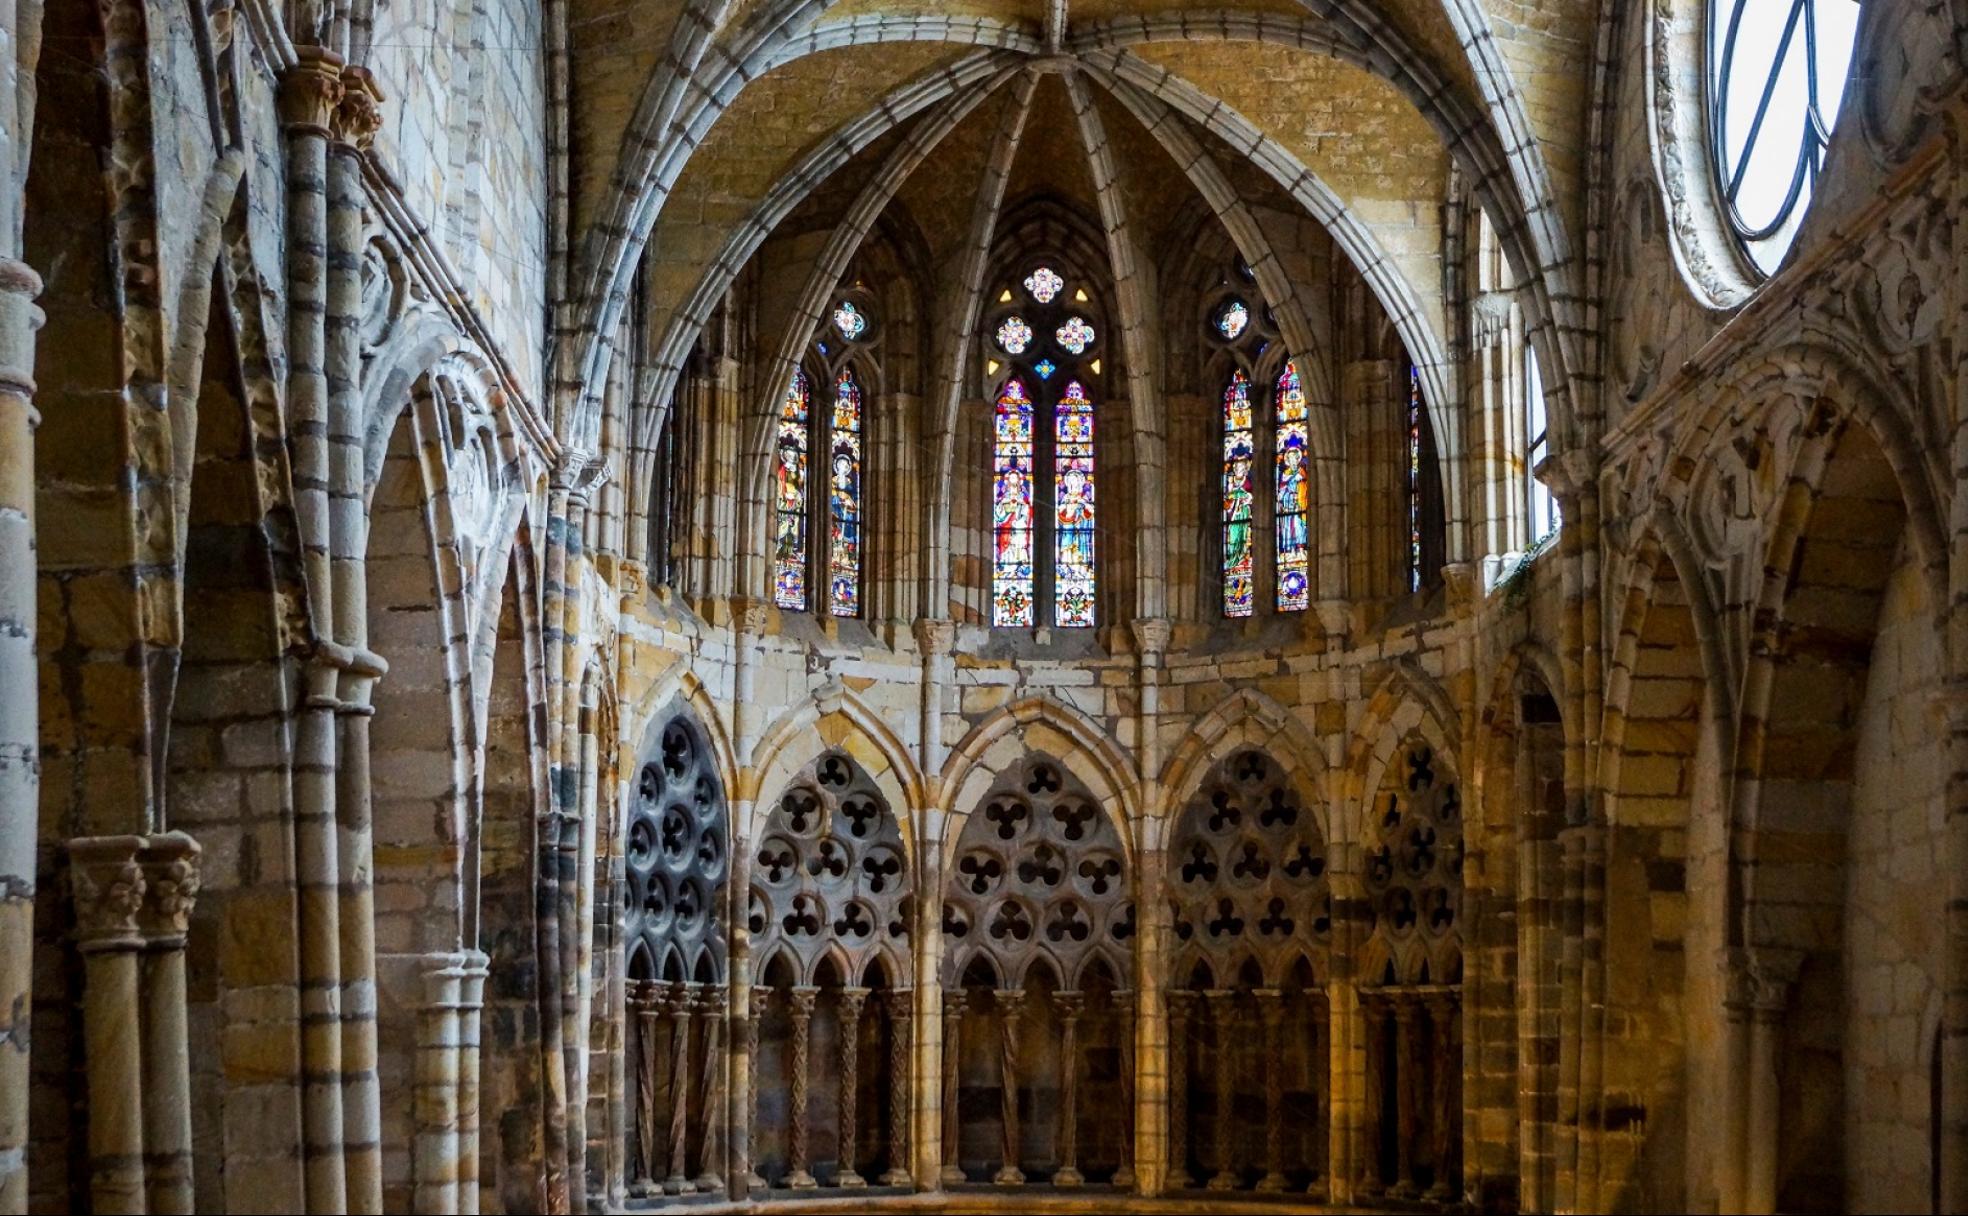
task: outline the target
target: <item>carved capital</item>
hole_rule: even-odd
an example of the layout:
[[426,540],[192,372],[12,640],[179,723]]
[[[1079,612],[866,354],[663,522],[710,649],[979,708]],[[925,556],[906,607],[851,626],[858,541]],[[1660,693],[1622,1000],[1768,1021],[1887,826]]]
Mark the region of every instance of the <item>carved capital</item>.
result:
[[1440,570],[1447,594],[1447,602],[1453,612],[1464,609],[1476,603],[1479,582],[1475,565],[1465,562],[1452,562],[1442,566]]
[[67,844],[69,874],[76,921],[74,934],[83,952],[136,948],[142,942],[137,921],[147,883],[136,856],[145,843],[142,837],[130,835],[74,839]]
[[296,47],[297,61],[280,75],[277,102],[282,124],[290,132],[333,137],[331,123],[344,94],[343,74],[344,64],[339,56],[318,47]]
[[804,1023],[810,1020],[821,989],[814,986],[801,985],[793,987],[790,991],[792,1017],[797,1023]]
[[768,600],[756,597],[738,595],[730,598],[730,607],[734,624],[740,633],[756,636],[764,633],[770,618],[771,605]]
[[170,832],[148,838],[137,859],[145,880],[144,898],[138,918],[140,932],[147,942],[167,946],[182,944],[199,889],[201,848],[193,838],[181,832]]
[[883,1002],[890,1017],[898,1021],[905,1021],[911,1017],[913,1009],[913,989],[888,989],[883,992]]
[[865,987],[842,987],[837,993],[840,1004],[840,1016],[844,1022],[858,1020],[871,990]]
[[1137,649],[1143,657],[1158,657],[1166,653],[1172,636],[1172,621],[1160,618],[1138,618],[1130,622]]
[[1285,1008],[1285,994],[1283,990],[1271,988],[1253,990],[1261,1020],[1267,1031],[1281,1026]]
[[913,622],[913,633],[919,650],[926,656],[940,656],[950,654],[954,647],[956,631],[955,621],[939,618],[919,618]]
[[1051,1003],[1062,1019],[1068,1022],[1076,1021],[1083,1015],[1086,1005],[1086,995],[1079,991],[1068,990],[1055,992],[1050,997]]
[[1027,994],[1021,989],[996,989],[991,993],[994,1003],[999,1013],[1007,1020],[1016,1018],[1021,1011]]
[[331,118],[334,138],[365,151],[370,147],[382,124],[382,95],[373,74],[368,69],[357,66],[347,66],[341,72],[342,95]]

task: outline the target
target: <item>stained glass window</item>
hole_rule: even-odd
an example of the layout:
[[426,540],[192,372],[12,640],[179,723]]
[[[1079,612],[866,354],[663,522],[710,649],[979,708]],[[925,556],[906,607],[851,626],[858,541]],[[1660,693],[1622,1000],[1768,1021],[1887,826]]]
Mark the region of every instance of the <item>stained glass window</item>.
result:
[[861,565],[862,389],[851,370],[843,370],[836,381],[830,438],[828,541],[829,609],[836,616],[858,616]]
[[845,339],[852,341],[858,340],[866,330],[868,324],[867,317],[850,301],[842,301],[832,313],[833,324]]
[[1215,326],[1220,335],[1226,340],[1233,341],[1243,334],[1250,322],[1250,312],[1247,305],[1241,300],[1232,300],[1220,309],[1215,320]]
[[1033,469],[1034,465],[1033,402],[1023,382],[1015,376],[1004,384],[994,410],[995,440],[993,475],[993,624],[999,626],[1029,626],[1034,624],[1034,588],[1035,582]]
[[1411,366],[1409,370],[1409,393],[1407,413],[1407,485],[1409,540],[1409,582],[1411,591],[1419,591],[1422,584],[1422,413],[1423,405],[1418,369]]
[[803,610],[807,607],[807,578],[808,558],[807,529],[810,387],[805,372],[797,369],[782,404],[778,426],[775,478],[774,601],[781,608]]
[[1255,604],[1255,581],[1253,531],[1254,491],[1254,435],[1250,380],[1242,370],[1236,370],[1225,389],[1222,402],[1223,452],[1223,612],[1230,618],[1253,616]]
[[1041,266],[1032,271],[1024,280],[1024,287],[1039,304],[1049,304],[1064,286],[1064,279],[1049,267]]
[[1309,414],[1301,376],[1294,361],[1287,361],[1275,384],[1276,447],[1275,451],[1277,606],[1278,611],[1303,611],[1309,606],[1309,515],[1310,507]]
[[1024,353],[1032,341],[1033,331],[1030,325],[1021,317],[1014,315],[1005,318],[1000,324],[996,332],[996,338],[999,346],[1007,353],[1017,355]]
[[1057,365],[1051,360],[1046,358],[1042,358],[1032,367],[1042,380],[1049,380],[1057,369]]
[[1094,625],[1095,559],[1095,509],[1094,420],[1093,405],[1080,381],[1068,382],[1054,412],[1055,445],[1054,458],[1056,524],[1055,537],[1055,620],[1060,627],[1081,627]]
[[1072,316],[1055,331],[1055,338],[1062,347],[1073,355],[1080,355],[1095,341],[1094,327],[1081,316]]

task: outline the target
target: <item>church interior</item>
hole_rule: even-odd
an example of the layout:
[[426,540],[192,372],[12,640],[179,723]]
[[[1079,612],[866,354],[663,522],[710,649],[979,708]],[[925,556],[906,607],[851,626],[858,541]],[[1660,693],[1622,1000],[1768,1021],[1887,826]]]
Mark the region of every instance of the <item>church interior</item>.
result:
[[0,1213],[1191,1212],[1968,1212],[1968,0],[0,0]]

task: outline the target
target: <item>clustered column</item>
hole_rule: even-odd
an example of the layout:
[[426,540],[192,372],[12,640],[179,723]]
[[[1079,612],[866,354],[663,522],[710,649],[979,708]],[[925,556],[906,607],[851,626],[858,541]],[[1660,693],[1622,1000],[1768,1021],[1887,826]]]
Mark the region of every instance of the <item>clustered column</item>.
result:
[[132,835],[76,839],[68,844],[69,875],[76,919],[75,938],[84,960],[83,1024],[87,1090],[91,1208],[97,1212],[190,1213],[193,1209],[190,1090],[184,953],[186,932],[199,885],[199,846],[182,832],[146,837]]
[[423,977],[424,1004],[420,1012],[413,1099],[414,1139],[412,1148],[413,1208],[416,1213],[477,1213],[477,1029],[488,959],[479,951],[425,955]]

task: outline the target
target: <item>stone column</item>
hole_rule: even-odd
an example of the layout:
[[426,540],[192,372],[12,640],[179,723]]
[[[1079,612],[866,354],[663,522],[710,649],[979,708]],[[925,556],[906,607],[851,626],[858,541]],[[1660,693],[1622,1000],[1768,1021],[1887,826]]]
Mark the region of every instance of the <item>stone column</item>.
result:
[[687,1130],[689,1103],[691,1019],[695,1000],[695,986],[679,980],[669,986],[667,1007],[671,1016],[671,1060],[669,1082],[670,1121],[669,1126],[669,1171],[663,1185],[665,1193],[671,1195],[693,1194],[696,1189],[687,1172]]
[[1747,969],[1740,950],[1727,949],[1722,952],[1725,987],[1724,1060],[1723,1108],[1720,1119],[1723,1148],[1717,1155],[1717,1203],[1720,1212],[1745,1212],[1746,1174],[1749,1117],[1747,1087],[1750,1053],[1750,987]]
[[459,1018],[460,1054],[458,1112],[458,1155],[459,1201],[457,1211],[463,1216],[476,1216],[480,1209],[480,1079],[481,1013],[484,1001],[484,986],[489,970],[489,957],[477,949],[462,953],[462,972],[459,991]]
[[373,861],[369,760],[372,687],[387,665],[367,650],[367,504],[364,456],[361,319],[366,198],[361,158],[381,126],[381,93],[368,70],[350,65],[341,71],[342,94],[333,113],[326,166],[326,198],[323,373],[328,395],[330,558],[334,568],[334,640],[352,656],[339,693],[336,813],[340,836],[339,898],[341,1038],[345,1163],[350,1213],[382,1212],[381,1100],[377,1059]]
[[1358,1029],[1364,1036],[1364,1077],[1360,1121],[1356,1134],[1358,1195],[1369,1198],[1381,1195],[1386,1187],[1380,1164],[1380,1133],[1383,1111],[1381,1082],[1384,1069],[1393,1066],[1386,1056],[1383,1028],[1387,1011],[1384,997],[1378,992],[1360,991],[1357,996],[1359,1012]]
[[347,654],[335,644],[330,487],[332,481],[329,390],[326,377],[327,179],[330,120],[343,95],[342,59],[319,47],[301,46],[280,80],[278,103],[286,140],[286,214],[289,298],[287,405],[296,519],[308,592],[308,614],[317,642],[306,664],[306,687],[295,744],[295,841],[299,906],[303,1143],[307,1211],[314,1214],[349,1211],[344,1133],[341,1008],[340,851],[336,818],[338,681]]
[[474,967],[482,974],[484,956],[476,952],[432,954],[419,960],[427,968],[422,972],[423,1004],[418,1017],[419,1037],[414,1065],[412,1169],[412,1202],[415,1213],[441,1214],[463,1211],[462,1117],[464,1102],[464,1019],[468,1011],[467,990]]
[[890,1167],[879,1179],[883,1186],[910,1188],[914,1182],[909,1169],[908,1136],[909,1119],[911,1040],[910,1032],[914,994],[912,989],[889,989],[883,996],[889,1032],[889,1053],[888,1062],[890,1089],[889,1154]]
[[1788,983],[1763,974],[1760,969],[1751,975],[1753,986],[1748,1045],[1746,1180],[1743,1211],[1756,1216],[1777,1211],[1777,1168],[1782,1114],[1777,1055],[1784,1017],[1788,1006]]
[[818,1182],[809,1171],[808,1140],[808,1097],[811,1018],[819,992],[817,987],[802,985],[791,988],[793,1034],[789,1124],[789,1167],[786,1185],[797,1190],[814,1189]]
[[945,1187],[962,1184],[965,1177],[958,1163],[960,1125],[958,1116],[961,1032],[969,994],[962,989],[943,991],[942,1072],[943,1091],[942,1110],[943,1162],[939,1181]]
[[762,1193],[767,1187],[766,1181],[757,1171],[759,1075],[759,1054],[762,1023],[774,989],[754,984],[749,991],[749,1008],[746,1023],[747,1050],[751,1065],[748,1073],[745,1098],[749,1148],[747,1186],[748,1191]]
[[76,919],[75,936],[85,967],[82,1016],[88,1104],[89,1207],[97,1214],[145,1212],[142,1072],[138,953],[142,945],[137,919],[147,885],[136,855],[145,842],[138,835],[73,839],[68,846],[70,880]]
[[1077,1167],[1078,1138],[1077,1095],[1079,1067],[1078,1022],[1084,1010],[1085,996],[1075,990],[1053,993],[1052,1000],[1062,1020],[1061,1097],[1058,1154],[1060,1166],[1053,1178],[1053,1185],[1061,1187],[1076,1187],[1084,1184],[1084,1177]]
[[1188,1172],[1188,1037],[1197,994],[1191,991],[1171,989],[1166,992],[1169,1031],[1168,1046],[1168,1141],[1167,1190],[1180,1190],[1194,1186],[1194,1181]]
[[38,699],[39,663],[35,629],[37,572],[33,521],[35,497],[34,431],[40,419],[32,404],[35,334],[45,318],[34,300],[42,287],[39,277],[21,262],[0,258],[0,573],[0,685],[9,691],[0,702],[0,1213],[26,1210],[30,1015],[32,1003],[33,918],[39,814]]
[[1134,1162],[1134,1119],[1136,1108],[1136,1097],[1135,991],[1124,988],[1113,991],[1111,998],[1111,1012],[1115,1023],[1120,1059],[1121,1106],[1126,1120],[1117,1123],[1117,1154],[1119,1163],[1111,1183],[1118,1190],[1129,1190],[1137,1185],[1137,1177]]
[[1232,1157],[1232,1125],[1234,1120],[1235,1062],[1235,1041],[1238,1019],[1237,992],[1225,989],[1213,989],[1206,992],[1216,1039],[1216,1069],[1214,1150],[1217,1169],[1207,1182],[1208,1189],[1221,1191],[1235,1189],[1239,1180]]
[[725,1114],[727,1089],[724,1038],[727,989],[721,985],[703,984],[697,995],[696,1011],[704,1026],[704,1069],[701,1099],[702,1123],[700,1171],[694,1182],[698,1193],[712,1193],[725,1189],[721,1166],[725,1151]]
[[838,1014],[841,1052],[837,1101],[838,1121],[839,1170],[837,1185],[846,1188],[860,1188],[866,1185],[865,1179],[857,1173],[859,1032],[862,1012],[870,990],[864,987],[845,987],[839,990]]
[[1263,1034],[1265,1105],[1265,1173],[1254,1188],[1259,1192],[1278,1193],[1286,1188],[1287,1180],[1283,1171],[1283,1143],[1284,1129],[1282,1111],[1284,1082],[1283,1021],[1285,1011],[1283,991],[1276,989],[1259,989],[1255,993]]
[[1026,1179],[1018,1164],[1020,1153],[1020,1132],[1018,1112],[1018,1041],[1020,1033],[1019,1016],[1025,996],[1023,990],[997,989],[993,994],[999,1020],[1001,1055],[1002,1164],[992,1179],[999,1186],[1021,1185]]
[[181,831],[150,837],[136,856],[144,877],[144,897],[137,922],[144,943],[139,990],[143,1012],[143,1137],[147,1208],[150,1213],[193,1213],[192,1124],[186,989],[185,946],[188,924],[200,883],[200,846]]
[[1455,1088],[1456,1071],[1455,1064],[1457,1038],[1455,1032],[1457,1001],[1452,992],[1430,994],[1425,1003],[1433,1032],[1432,1053],[1435,1064],[1433,1078],[1431,1142],[1435,1176],[1426,1197],[1433,1202],[1446,1202],[1455,1197],[1455,1160],[1459,1147],[1459,1103]]
[[1308,1188],[1308,1194],[1326,1194],[1330,1189],[1330,1161],[1321,1159],[1330,1155],[1329,1135],[1331,1124],[1330,1079],[1330,1004],[1323,991],[1308,992],[1312,1021],[1313,1039],[1311,1056],[1313,1089],[1317,1104],[1317,1121],[1312,1140],[1313,1150],[1307,1163],[1315,1174]]
[[1413,1149],[1419,1134],[1419,1087],[1417,1074],[1420,1057],[1418,1003],[1412,994],[1404,993],[1394,997],[1393,1010],[1396,1027],[1397,1136],[1396,1141],[1397,1181],[1393,1192],[1401,1198],[1412,1198],[1418,1194]]
[[660,987],[656,982],[647,980],[639,983],[630,999],[638,1030],[637,1070],[637,1143],[636,1164],[639,1168],[631,1191],[644,1196],[661,1190],[658,1179],[668,1171],[659,1165],[658,1138],[656,1127],[657,1090],[659,1077],[657,1040],[661,1008]]

